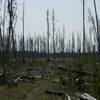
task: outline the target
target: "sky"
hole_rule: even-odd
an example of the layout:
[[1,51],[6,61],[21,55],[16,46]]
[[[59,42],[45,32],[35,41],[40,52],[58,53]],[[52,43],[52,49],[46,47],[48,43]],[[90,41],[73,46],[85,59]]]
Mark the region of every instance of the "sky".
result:
[[[56,26],[56,31],[58,32],[59,28],[62,32],[62,28],[64,24],[65,25],[66,35],[67,38],[70,38],[72,33],[78,33],[76,32],[82,33],[82,0],[24,0],[25,2],[25,34],[26,36],[30,35],[33,36],[39,34],[45,34],[46,36],[46,30],[47,32],[46,25],[46,12],[48,8],[50,11],[50,18],[51,20],[52,12],[53,7],[55,10]],[[17,12],[18,18],[16,26],[16,34],[18,35],[22,34],[22,18],[23,0],[16,0],[18,4],[18,7]],[[86,32],[88,32],[88,28],[89,24],[88,19],[88,7],[89,9],[90,7],[94,14],[93,4],[93,0],[85,0],[86,2],[86,8],[85,6],[86,12]],[[97,4],[98,15],[100,15],[100,0],[96,0]]]

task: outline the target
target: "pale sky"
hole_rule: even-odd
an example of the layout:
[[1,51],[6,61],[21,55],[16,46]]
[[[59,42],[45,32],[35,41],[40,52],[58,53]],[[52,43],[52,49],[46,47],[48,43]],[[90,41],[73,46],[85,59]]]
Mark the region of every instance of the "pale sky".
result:
[[[52,14],[52,10],[54,7],[55,11],[55,16],[57,21],[56,22],[56,29],[58,32],[59,28],[62,30],[62,26],[65,25],[66,33],[66,37],[70,37],[72,33],[73,32],[77,33],[78,32],[82,32],[82,0],[25,0],[25,31],[26,37],[30,32],[30,35],[39,34],[45,33],[46,35],[46,10],[49,9],[50,11],[50,19]],[[16,33],[19,34],[23,33],[22,32],[22,19],[21,21],[22,14],[23,0],[16,0],[18,4],[18,8],[17,12],[18,18],[16,29]],[[91,7],[92,10],[94,10],[93,7],[93,0],[85,0],[86,2],[86,13],[88,13],[88,7],[89,8]],[[98,15],[99,14],[100,16],[100,0],[96,0],[97,4]],[[88,14],[86,16],[86,29],[87,27],[86,31],[88,32],[88,26],[87,28],[88,24],[87,25],[88,21]]]

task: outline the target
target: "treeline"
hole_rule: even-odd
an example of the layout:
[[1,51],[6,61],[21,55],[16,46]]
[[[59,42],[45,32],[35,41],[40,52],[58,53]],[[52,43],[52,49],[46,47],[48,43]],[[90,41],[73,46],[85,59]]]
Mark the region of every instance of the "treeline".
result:
[[[94,51],[100,53],[100,31],[99,33],[100,29],[99,20],[97,12],[96,4],[95,0],[93,0],[94,2],[95,18],[93,15],[90,9],[89,10],[88,18],[91,25],[91,26],[89,29],[89,37],[86,33],[85,30],[85,10],[84,5],[85,7],[85,3],[83,3],[83,40],[82,42],[82,38],[81,34],[77,34],[77,38],[76,35],[75,37],[73,32],[72,37],[72,38],[68,40],[65,38],[67,34],[65,31],[65,27],[63,25],[61,30],[56,28],[56,23],[55,12],[53,8],[51,15],[49,10],[47,10],[47,15],[46,13],[47,19],[47,34],[45,34],[41,35],[41,34],[33,36],[33,38],[30,34],[27,38],[25,38],[24,25],[24,3],[23,6],[23,33],[21,36],[17,36],[15,33],[15,29],[17,17],[18,17],[16,14],[17,4],[15,0],[5,0],[4,11],[4,16],[2,18],[0,28],[0,52],[5,51],[14,52],[18,51],[23,52],[25,51],[30,52],[47,53],[60,53],[77,52],[80,50],[80,52],[86,51],[84,52],[92,52],[94,48],[96,50]],[[8,14],[8,20],[7,22],[6,16]],[[52,17],[49,16],[52,15]]]

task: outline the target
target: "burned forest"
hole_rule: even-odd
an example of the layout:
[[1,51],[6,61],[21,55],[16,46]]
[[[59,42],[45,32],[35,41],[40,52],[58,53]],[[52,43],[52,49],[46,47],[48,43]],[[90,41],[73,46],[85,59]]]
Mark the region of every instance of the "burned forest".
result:
[[[41,1],[37,0],[0,0],[0,100],[100,100],[100,19],[99,8],[100,4],[99,0],[88,0],[90,1],[84,0],[57,0],[48,0],[48,2],[45,0]],[[71,9],[67,9],[68,6]],[[74,10],[78,8],[78,11]],[[75,29],[75,31],[72,30]]]

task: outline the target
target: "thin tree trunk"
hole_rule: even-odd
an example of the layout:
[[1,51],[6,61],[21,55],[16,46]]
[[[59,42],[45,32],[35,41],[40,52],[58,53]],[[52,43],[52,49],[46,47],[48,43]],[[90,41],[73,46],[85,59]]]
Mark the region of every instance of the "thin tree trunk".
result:
[[97,1],[93,0],[94,2],[95,15],[96,19],[97,31],[97,35],[98,47],[98,51],[100,57],[100,38],[99,27],[98,14],[97,13],[96,2]]
[[49,27],[50,29],[49,22],[49,10],[47,10],[47,49],[48,53],[47,51],[48,55],[48,60],[50,57],[50,55],[49,52],[50,54],[49,49],[49,40],[50,34]]

